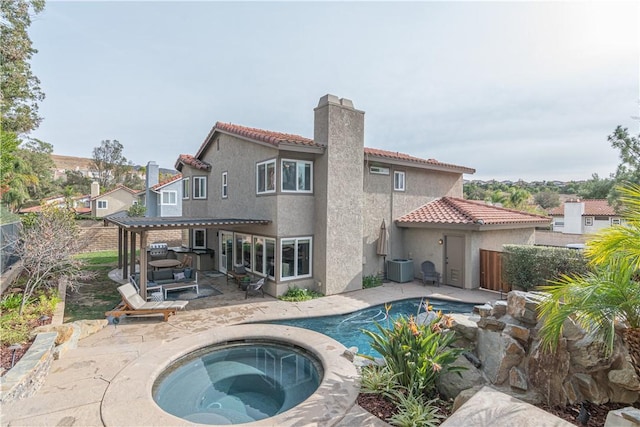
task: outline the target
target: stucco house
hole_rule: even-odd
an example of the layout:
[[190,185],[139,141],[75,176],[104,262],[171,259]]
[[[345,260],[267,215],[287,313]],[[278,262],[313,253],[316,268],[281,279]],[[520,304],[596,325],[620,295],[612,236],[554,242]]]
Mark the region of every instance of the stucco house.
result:
[[481,246],[499,249],[503,243],[532,244],[536,225],[550,220],[546,218],[463,200],[463,174],[473,174],[475,170],[468,167],[415,157],[401,153],[365,147],[364,112],[356,109],[350,100],[325,95],[314,110],[314,138],[217,122],[195,154],[181,154],[174,165],[182,174],[183,218],[212,218],[218,225],[190,229],[187,246],[215,250],[215,268],[225,273],[240,263],[256,275],[269,277],[265,290],[272,295],[282,295],[291,286],[316,290],[328,295],[362,288],[362,276],[378,274],[386,269],[377,249],[383,219],[387,226],[389,237],[386,260],[410,259],[411,276],[420,277],[420,263],[427,259],[435,262],[446,283],[466,288],[478,287],[478,263],[476,253]]
[[576,199],[566,201],[560,206],[553,209],[548,213],[553,217],[552,227],[552,231],[567,234],[590,234],[612,225],[620,225],[623,219],[608,202],[606,199]]
[[104,193],[100,194],[100,187],[97,182],[93,182],[91,186],[91,198],[90,202],[91,206],[91,216],[100,218],[121,211],[126,211],[133,205],[138,203],[138,192],[123,185],[119,185],[113,189]]
[[152,161],[147,164],[146,170],[145,191],[141,193],[141,202],[146,208],[145,217],[178,217],[182,215],[182,174],[177,174],[172,176],[159,183],[159,166]]

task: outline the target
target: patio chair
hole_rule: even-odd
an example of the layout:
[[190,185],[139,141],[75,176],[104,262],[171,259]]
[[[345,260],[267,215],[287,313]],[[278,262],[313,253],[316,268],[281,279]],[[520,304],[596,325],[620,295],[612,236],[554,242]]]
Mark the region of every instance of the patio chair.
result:
[[261,278],[258,282],[247,285],[245,293],[245,299],[247,299],[249,295],[256,295],[260,294],[264,299],[264,293],[263,286],[265,282],[265,278]]
[[185,255],[183,258],[182,262],[179,267],[180,268],[188,268],[192,267],[192,256],[190,255]]
[[145,302],[130,282],[117,288],[123,299],[121,303],[114,309],[105,313],[105,315],[113,325],[119,323],[120,316],[125,315],[136,315],[159,314],[163,314],[165,322],[168,320],[169,316],[184,308],[188,303],[188,301],[173,301]]
[[423,284],[430,282],[434,283],[436,286],[440,286],[441,279],[441,275],[438,271],[437,273],[434,263],[430,261],[424,261],[421,265],[422,278]]

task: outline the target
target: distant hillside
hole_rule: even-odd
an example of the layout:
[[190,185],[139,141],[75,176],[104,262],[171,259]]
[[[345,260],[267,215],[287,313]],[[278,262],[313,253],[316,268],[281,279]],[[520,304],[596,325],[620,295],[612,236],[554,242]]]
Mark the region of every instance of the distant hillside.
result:
[[[51,157],[56,167],[56,169],[61,171],[66,170],[72,170],[87,171],[91,170],[91,166],[93,162],[93,160],[89,158],[85,158],[79,157],[51,154]],[[170,169],[160,168],[159,171],[163,174],[176,174],[178,173],[175,169]],[[134,165],[134,168],[137,170],[143,166],[138,165]]]

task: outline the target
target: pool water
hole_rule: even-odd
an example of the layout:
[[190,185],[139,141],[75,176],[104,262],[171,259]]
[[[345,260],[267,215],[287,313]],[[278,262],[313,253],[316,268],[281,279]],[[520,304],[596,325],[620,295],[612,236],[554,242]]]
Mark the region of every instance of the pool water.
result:
[[282,344],[257,342],[238,342],[198,350],[173,363],[156,381],[153,388],[153,398],[160,407],[167,412],[191,422],[206,424],[238,424],[261,420],[281,413],[301,403],[317,390],[322,376],[322,367],[315,358],[301,349]]
[[[375,306],[344,315],[340,315],[304,318],[273,321],[267,323],[294,326],[312,330],[329,336],[349,348],[354,346],[358,348],[358,353],[375,357],[381,356],[370,347],[370,340],[361,330],[366,329],[378,333],[376,323],[386,326],[399,316],[416,315],[425,311],[420,305],[423,300],[418,298],[395,301],[391,303],[391,307],[388,320],[384,304]],[[441,310],[444,314],[455,313],[471,313],[476,304],[432,299],[428,299],[429,305],[433,306],[433,311]]]

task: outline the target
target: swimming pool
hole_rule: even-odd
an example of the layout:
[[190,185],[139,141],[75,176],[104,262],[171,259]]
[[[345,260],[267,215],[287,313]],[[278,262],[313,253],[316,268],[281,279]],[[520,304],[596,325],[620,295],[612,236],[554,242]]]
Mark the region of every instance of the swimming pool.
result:
[[[402,314],[406,316],[413,314],[414,316],[418,313],[422,299],[421,298],[408,299],[391,302],[391,309],[389,313],[390,319],[386,319],[386,313],[384,304],[379,305],[343,315],[327,316],[282,320],[260,323],[265,323],[294,326],[316,331],[326,335],[341,343],[346,347],[358,347],[358,353],[376,357],[380,357],[378,353],[371,349],[369,338],[363,333],[362,329],[378,332],[376,322],[384,326]],[[434,311],[441,310],[444,314],[455,313],[471,313],[475,304],[433,299],[428,300]],[[424,313],[424,308],[419,311]]]

